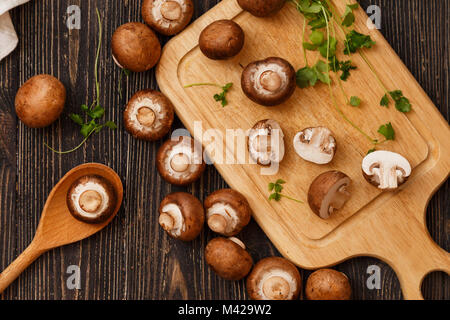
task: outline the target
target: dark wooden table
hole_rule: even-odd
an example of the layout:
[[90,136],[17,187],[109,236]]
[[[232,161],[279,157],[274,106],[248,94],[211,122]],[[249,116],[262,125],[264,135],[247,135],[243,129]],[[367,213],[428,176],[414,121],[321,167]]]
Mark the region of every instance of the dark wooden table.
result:
[[[162,198],[171,191],[187,191],[202,199],[212,191],[227,186],[213,166],[209,166],[200,181],[186,188],[178,188],[165,183],[155,171],[155,155],[162,142],[150,143],[134,140],[123,130],[122,111],[128,98],[139,89],[157,87],[153,71],[131,75],[124,83],[123,99],[119,98],[118,89],[120,70],[113,64],[109,43],[114,30],[121,24],[131,21],[141,21],[139,0],[82,1],[78,0],[41,0],[31,2],[12,11],[12,18],[20,38],[19,47],[0,64],[0,269],[4,269],[32,240],[46,197],[56,182],[72,167],[87,162],[100,162],[116,170],[124,182],[125,198],[117,218],[103,231],[84,241],[48,252],[34,263],[1,295],[0,299],[247,299],[244,282],[230,282],[219,279],[205,264],[203,250],[207,242],[215,235],[206,228],[198,239],[190,243],[175,241],[162,232],[157,219],[157,209]],[[364,0],[359,3],[365,8],[372,4],[379,5],[382,10],[382,32],[448,121],[449,118],[449,32],[450,2],[446,0]],[[17,90],[29,77],[41,73],[53,74],[65,84],[68,93],[66,108],[62,117],[53,125],[44,129],[29,129],[17,120],[14,111],[14,98]],[[116,131],[105,130],[91,138],[83,148],[69,155],[58,156],[45,148],[44,142],[65,150],[80,142],[79,128],[66,116],[71,112],[77,112],[80,105],[93,100],[95,92],[94,77],[94,65],[98,27],[95,12],[97,6],[103,17],[103,45],[100,56],[101,104],[107,109],[106,118],[119,124]],[[337,265],[337,269],[346,273],[351,280],[355,299],[401,299],[402,295],[396,275],[388,265],[374,258],[359,257]],[[449,185],[448,180],[431,200],[427,212],[427,225],[434,240],[445,249],[449,249]],[[253,220],[241,235],[255,261],[267,256],[280,255]],[[436,272],[428,276],[423,283],[423,294],[428,299],[450,298],[450,283],[448,275]],[[81,9],[81,30],[69,30],[66,26],[68,5],[79,5]],[[368,265],[378,265],[381,269],[381,289],[368,289],[366,285]],[[81,269],[81,289],[69,290],[66,285],[69,265],[78,265]],[[195,18],[216,4],[217,0],[195,0]],[[301,270],[303,280],[307,278],[311,271]],[[183,127],[177,119],[173,128]],[[161,36],[163,44],[168,39]]]

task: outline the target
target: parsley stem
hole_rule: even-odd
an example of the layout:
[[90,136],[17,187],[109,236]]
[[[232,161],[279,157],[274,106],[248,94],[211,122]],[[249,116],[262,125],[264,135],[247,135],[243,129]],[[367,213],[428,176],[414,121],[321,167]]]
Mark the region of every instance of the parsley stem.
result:
[[302,45],[303,53],[306,67],[307,66],[309,65],[307,58],[307,55],[305,47],[304,48],[303,44],[305,41],[306,25],[306,18],[304,17],[303,31],[302,36]]
[[358,52],[359,54],[368,66],[381,86],[385,92],[388,97],[389,95],[389,94],[388,90],[375,70],[375,69],[365,54],[362,50],[363,49],[358,49]]
[[296,202],[302,204],[304,204],[304,202],[302,201],[291,197],[283,194],[279,194],[280,196]]
[[75,151],[79,149],[88,139],[95,130],[92,130],[80,144],[74,148],[70,150],[64,151],[60,151],[55,149],[51,147],[46,143],[44,141],[44,145],[53,152],[57,154],[67,154]]
[[222,88],[222,86],[218,84],[214,83],[195,83],[193,84],[185,85],[184,88],[187,88],[199,86],[213,86],[217,87]]
[[99,28],[99,32],[98,37],[99,35],[98,42],[99,40],[95,61],[95,68],[94,72],[96,85],[96,97],[95,101],[97,106],[99,103],[100,89],[100,85],[98,79],[98,64],[100,52],[102,41],[102,26],[100,14],[98,8],[96,8],[96,11],[98,20]]

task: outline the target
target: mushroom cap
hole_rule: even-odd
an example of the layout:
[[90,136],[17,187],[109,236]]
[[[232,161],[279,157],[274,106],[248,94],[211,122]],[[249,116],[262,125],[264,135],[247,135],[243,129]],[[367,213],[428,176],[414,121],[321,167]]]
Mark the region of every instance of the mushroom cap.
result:
[[352,291],[348,277],[344,273],[331,269],[321,269],[312,273],[307,280],[305,290],[306,296],[308,300],[350,300],[351,298]]
[[177,192],[167,195],[161,202],[159,209],[159,222],[161,226],[171,237],[184,241],[190,241],[196,238],[200,233],[204,224],[205,216],[203,207],[200,201],[191,194],[183,192]]
[[323,219],[327,219],[332,214],[334,210],[338,210],[343,207],[346,201],[351,197],[346,188],[351,184],[351,179],[345,174],[339,171],[329,171],[321,174],[317,177],[315,179],[310,186],[308,193],[308,203],[313,212]]
[[136,138],[150,141],[154,141],[160,139],[168,133],[174,120],[174,109],[172,104],[166,96],[156,90],[147,89],[135,93],[128,103],[124,112],[124,125],[126,130]]
[[247,11],[253,15],[259,17],[265,17],[270,16],[276,14],[280,10],[281,10],[287,0],[238,0],[238,4],[246,11]]
[[50,75],[43,74],[30,77],[19,89],[15,98],[15,111],[19,119],[26,125],[31,128],[41,128],[49,125],[58,119],[64,108],[66,97],[66,90],[63,84],[56,78]]
[[195,142],[192,138],[185,136],[181,136],[167,140],[158,151],[156,161],[157,169],[163,179],[172,184],[180,186],[184,186],[194,182],[200,178],[206,167],[203,157],[201,146],[197,146]]
[[292,65],[287,61],[278,57],[270,57],[266,59],[250,63],[243,71],[241,79],[241,86],[243,91],[249,99],[263,106],[273,106],[281,104],[290,98],[295,91],[296,83],[296,72]]
[[101,223],[107,220],[113,214],[117,201],[117,197],[114,189],[112,185],[108,180],[101,176],[95,175],[89,175],[85,176],[82,176],[72,183],[67,193],[66,203],[71,214],[78,220],[88,223]]
[[375,151],[365,156],[362,162],[362,169],[365,179],[372,184],[383,190],[393,190],[397,188],[401,185],[406,182],[412,171],[411,166],[407,159],[400,154],[388,151],[381,150],[379,151]]
[[257,122],[250,131],[248,137],[248,149],[251,158],[260,165],[267,166],[271,165],[271,163],[279,163],[283,160],[285,152],[284,141],[284,135],[280,125],[276,120],[266,119]]
[[245,277],[250,271],[253,264],[253,260],[247,251],[237,241],[235,242],[231,237],[230,239],[219,237],[211,240],[207,245],[205,249],[205,257],[208,264],[213,270],[216,273],[221,277],[228,280],[239,280]]
[[257,263],[248,277],[246,283],[247,291],[251,299],[256,300],[293,300],[298,299],[302,283],[300,274],[297,268],[289,261],[280,257],[269,257],[261,260]]
[[150,69],[155,66],[159,59],[161,54],[161,45],[156,35],[149,27],[142,23],[136,22],[131,22],[122,25],[116,29],[112,37],[111,44],[112,52],[114,60],[121,68],[125,68],[134,72],[142,72]]
[[201,33],[199,39],[199,45],[200,49],[205,56],[214,60],[221,60],[230,58],[238,54],[244,46],[245,36],[244,32],[240,26],[235,22],[231,20],[218,20],[207,26]]
[[326,164],[331,162],[335,154],[337,148],[337,144],[332,132],[327,127],[316,127],[312,128],[306,128],[296,134],[293,140],[293,145],[296,152],[300,157],[307,161],[319,164]]
[[240,193],[232,189],[221,189],[210,194],[204,201],[204,205],[209,226],[212,230],[225,236],[233,236],[239,233],[250,221],[252,211],[246,198]]
[[144,0],[142,3],[141,13],[145,22],[157,32],[166,35],[173,35],[183,30],[189,23],[193,15],[194,7],[192,0]]

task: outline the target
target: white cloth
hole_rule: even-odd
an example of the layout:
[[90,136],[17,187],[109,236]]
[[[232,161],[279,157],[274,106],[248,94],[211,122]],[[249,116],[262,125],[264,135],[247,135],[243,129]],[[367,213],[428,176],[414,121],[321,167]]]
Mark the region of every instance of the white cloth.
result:
[[25,3],[30,0],[0,0],[0,61],[10,53],[16,48],[18,42],[18,38],[13,25],[8,11],[13,8],[17,6]]

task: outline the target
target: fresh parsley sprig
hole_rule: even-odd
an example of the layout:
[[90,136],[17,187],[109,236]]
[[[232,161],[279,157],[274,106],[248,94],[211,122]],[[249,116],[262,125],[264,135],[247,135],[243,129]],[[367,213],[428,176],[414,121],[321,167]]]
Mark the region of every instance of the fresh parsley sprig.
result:
[[269,201],[274,200],[278,202],[283,197],[290,200],[303,204],[304,202],[286,195],[282,194],[283,189],[283,185],[287,182],[281,179],[279,179],[275,181],[277,182],[272,183],[272,182],[268,184],[268,189],[271,193],[269,197]]
[[187,88],[199,86],[213,86],[218,87],[222,89],[222,93],[218,93],[213,96],[214,100],[218,102],[221,102],[222,107],[224,107],[228,105],[228,101],[226,97],[227,94],[232,87],[234,83],[228,83],[224,85],[223,86],[215,83],[195,83],[193,84],[185,85],[184,88]]

